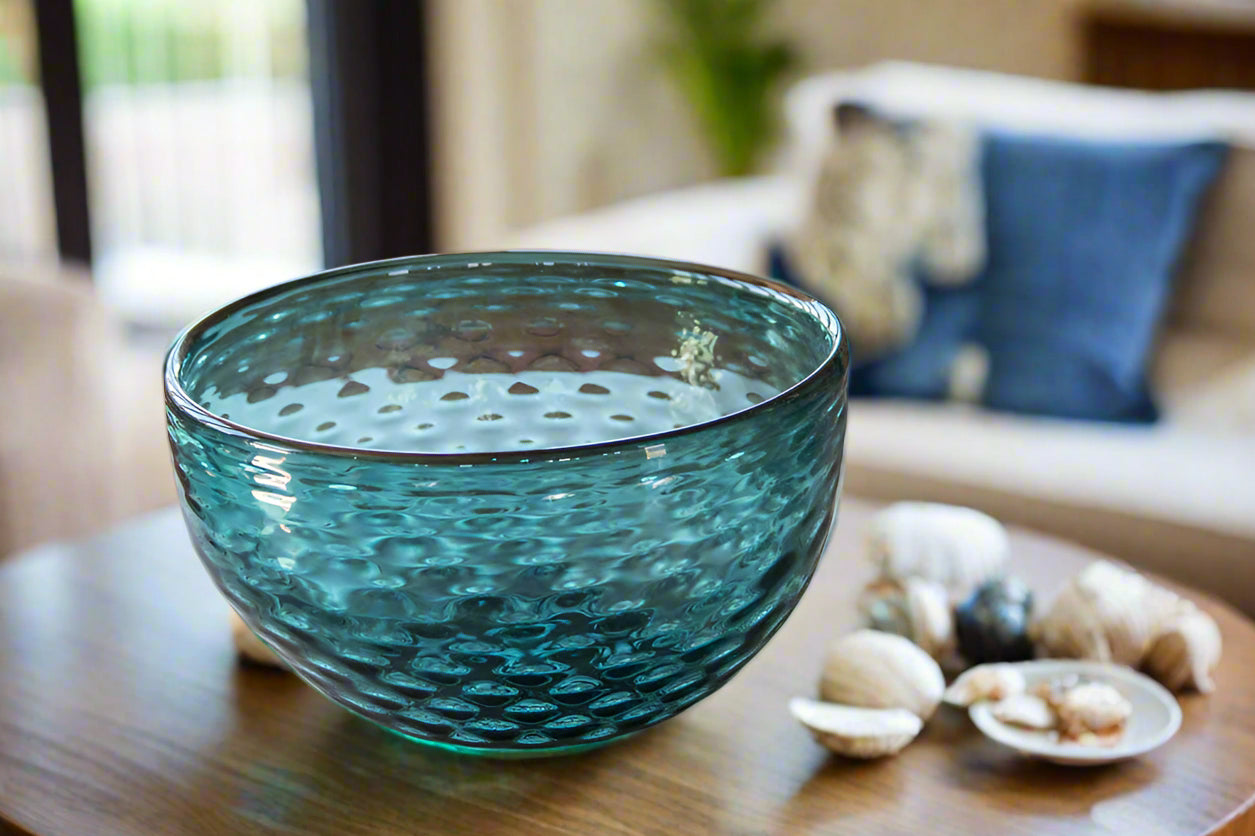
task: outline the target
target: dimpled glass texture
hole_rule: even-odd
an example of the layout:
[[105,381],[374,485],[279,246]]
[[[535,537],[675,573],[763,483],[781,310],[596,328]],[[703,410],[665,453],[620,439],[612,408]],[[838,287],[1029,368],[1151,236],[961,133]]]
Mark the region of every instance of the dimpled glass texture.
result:
[[168,427],[182,506],[193,544],[218,587],[251,628],[314,688],[353,712],[414,740],[458,751],[504,756],[569,751],[612,740],[669,718],[719,688],[764,645],[799,602],[834,520],[844,435],[847,352],[837,319],[819,303],[782,286],[712,268],[626,256],[511,252],[415,257],[333,270],[255,294],[205,317],[177,338],[165,365]]

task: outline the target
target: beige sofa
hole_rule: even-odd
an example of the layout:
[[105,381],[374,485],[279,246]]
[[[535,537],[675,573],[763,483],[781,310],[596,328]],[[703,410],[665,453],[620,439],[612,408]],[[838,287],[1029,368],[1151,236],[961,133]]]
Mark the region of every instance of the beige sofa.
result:
[[46,266],[0,265],[0,405],[0,558],[45,540],[83,536],[128,516],[173,502],[174,494],[163,423],[159,352],[128,347],[120,324],[96,301],[87,277],[78,271]]
[[837,99],[858,99],[904,115],[943,114],[1004,127],[1113,138],[1227,137],[1234,149],[1204,212],[1160,339],[1152,373],[1166,416],[1154,427],[1107,425],[991,413],[965,405],[879,401],[852,402],[847,443],[847,490],[879,499],[915,498],[971,504],[1011,521],[1078,541],[1215,593],[1255,615],[1255,95],[1212,91],[1169,95],[1103,89],[979,72],[908,64],[890,64],[809,79],[795,87],[786,99],[790,136],[783,172],[769,177],[716,182],[652,196],[520,230],[509,245],[639,252],[692,260],[761,273],[765,243],[792,224],[805,202],[807,178],[824,141],[831,107]]

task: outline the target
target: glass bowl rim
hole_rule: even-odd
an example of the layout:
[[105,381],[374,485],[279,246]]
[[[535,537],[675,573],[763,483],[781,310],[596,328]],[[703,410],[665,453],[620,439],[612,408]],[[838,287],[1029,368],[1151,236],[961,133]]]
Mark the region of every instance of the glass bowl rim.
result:
[[[346,265],[287,280],[246,295],[206,313],[182,329],[168,349],[163,366],[165,408],[194,423],[243,440],[275,445],[297,451],[350,458],[438,465],[463,465],[496,462],[527,462],[616,452],[701,432],[712,427],[742,421],[775,404],[791,401],[811,390],[848,353],[844,327],[834,312],[819,300],[794,287],[743,272],[693,262],[611,252],[546,249],[511,249],[488,251],[445,252],[398,257]],[[189,395],[178,377],[192,343],[206,330],[237,311],[286,292],[353,273],[427,261],[484,262],[499,256],[559,257],[580,265],[580,259],[656,268],[708,275],[748,286],[770,290],[802,302],[835,337],[827,356],[800,380],[759,403],[703,421],[656,432],[573,445],[522,450],[483,451],[446,453],[425,451],[377,449],[310,441],[260,430],[214,414]],[[400,280],[414,277],[409,274],[392,277]]]

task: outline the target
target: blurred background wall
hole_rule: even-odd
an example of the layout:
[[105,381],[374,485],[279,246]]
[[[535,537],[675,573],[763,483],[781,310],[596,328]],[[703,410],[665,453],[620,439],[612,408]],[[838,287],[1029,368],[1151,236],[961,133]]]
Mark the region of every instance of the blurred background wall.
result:
[[[442,248],[461,249],[488,245],[508,228],[709,177],[715,170],[694,129],[692,116],[650,53],[660,25],[659,3],[639,0],[434,0],[431,7],[436,139],[437,228]],[[1080,0],[951,0],[942,3],[911,0],[782,0],[771,9],[770,26],[799,50],[798,75],[892,59],[915,60],[1070,80],[1082,75]]]

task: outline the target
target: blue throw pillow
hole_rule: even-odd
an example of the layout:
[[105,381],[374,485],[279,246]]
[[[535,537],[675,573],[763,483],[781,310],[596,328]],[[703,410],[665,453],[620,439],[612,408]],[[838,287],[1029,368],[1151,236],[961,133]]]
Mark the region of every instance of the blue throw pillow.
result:
[[986,189],[988,262],[981,280],[981,309],[975,338],[990,351],[990,368],[983,401],[990,408],[1052,416],[1135,422],[1153,421],[1158,415],[1149,393],[1146,370],[1156,329],[1170,292],[1174,272],[1193,225],[1199,199],[1220,170],[1227,150],[1223,143],[1114,143],[989,133],[984,143],[982,167]]
[[[1222,142],[1114,143],[988,132],[982,140],[982,168],[986,205],[987,264],[973,283],[953,289],[924,285],[925,309],[918,334],[911,344],[889,356],[859,365],[856,345],[852,345],[851,395],[941,399],[947,396],[952,362],[963,343],[981,343],[990,354],[990,367],[982,402],[990,408],[1016,412],[1107,421],[1150,422],[1158,417],[1145,376],[1155,332],[1168,298],[1175,269],[1188,238],[1201,196],[1220,171],[1228,148]],[[805,288],[808,282],[791,272],[782,248],[773,246],[770,261],[772,276]]]

